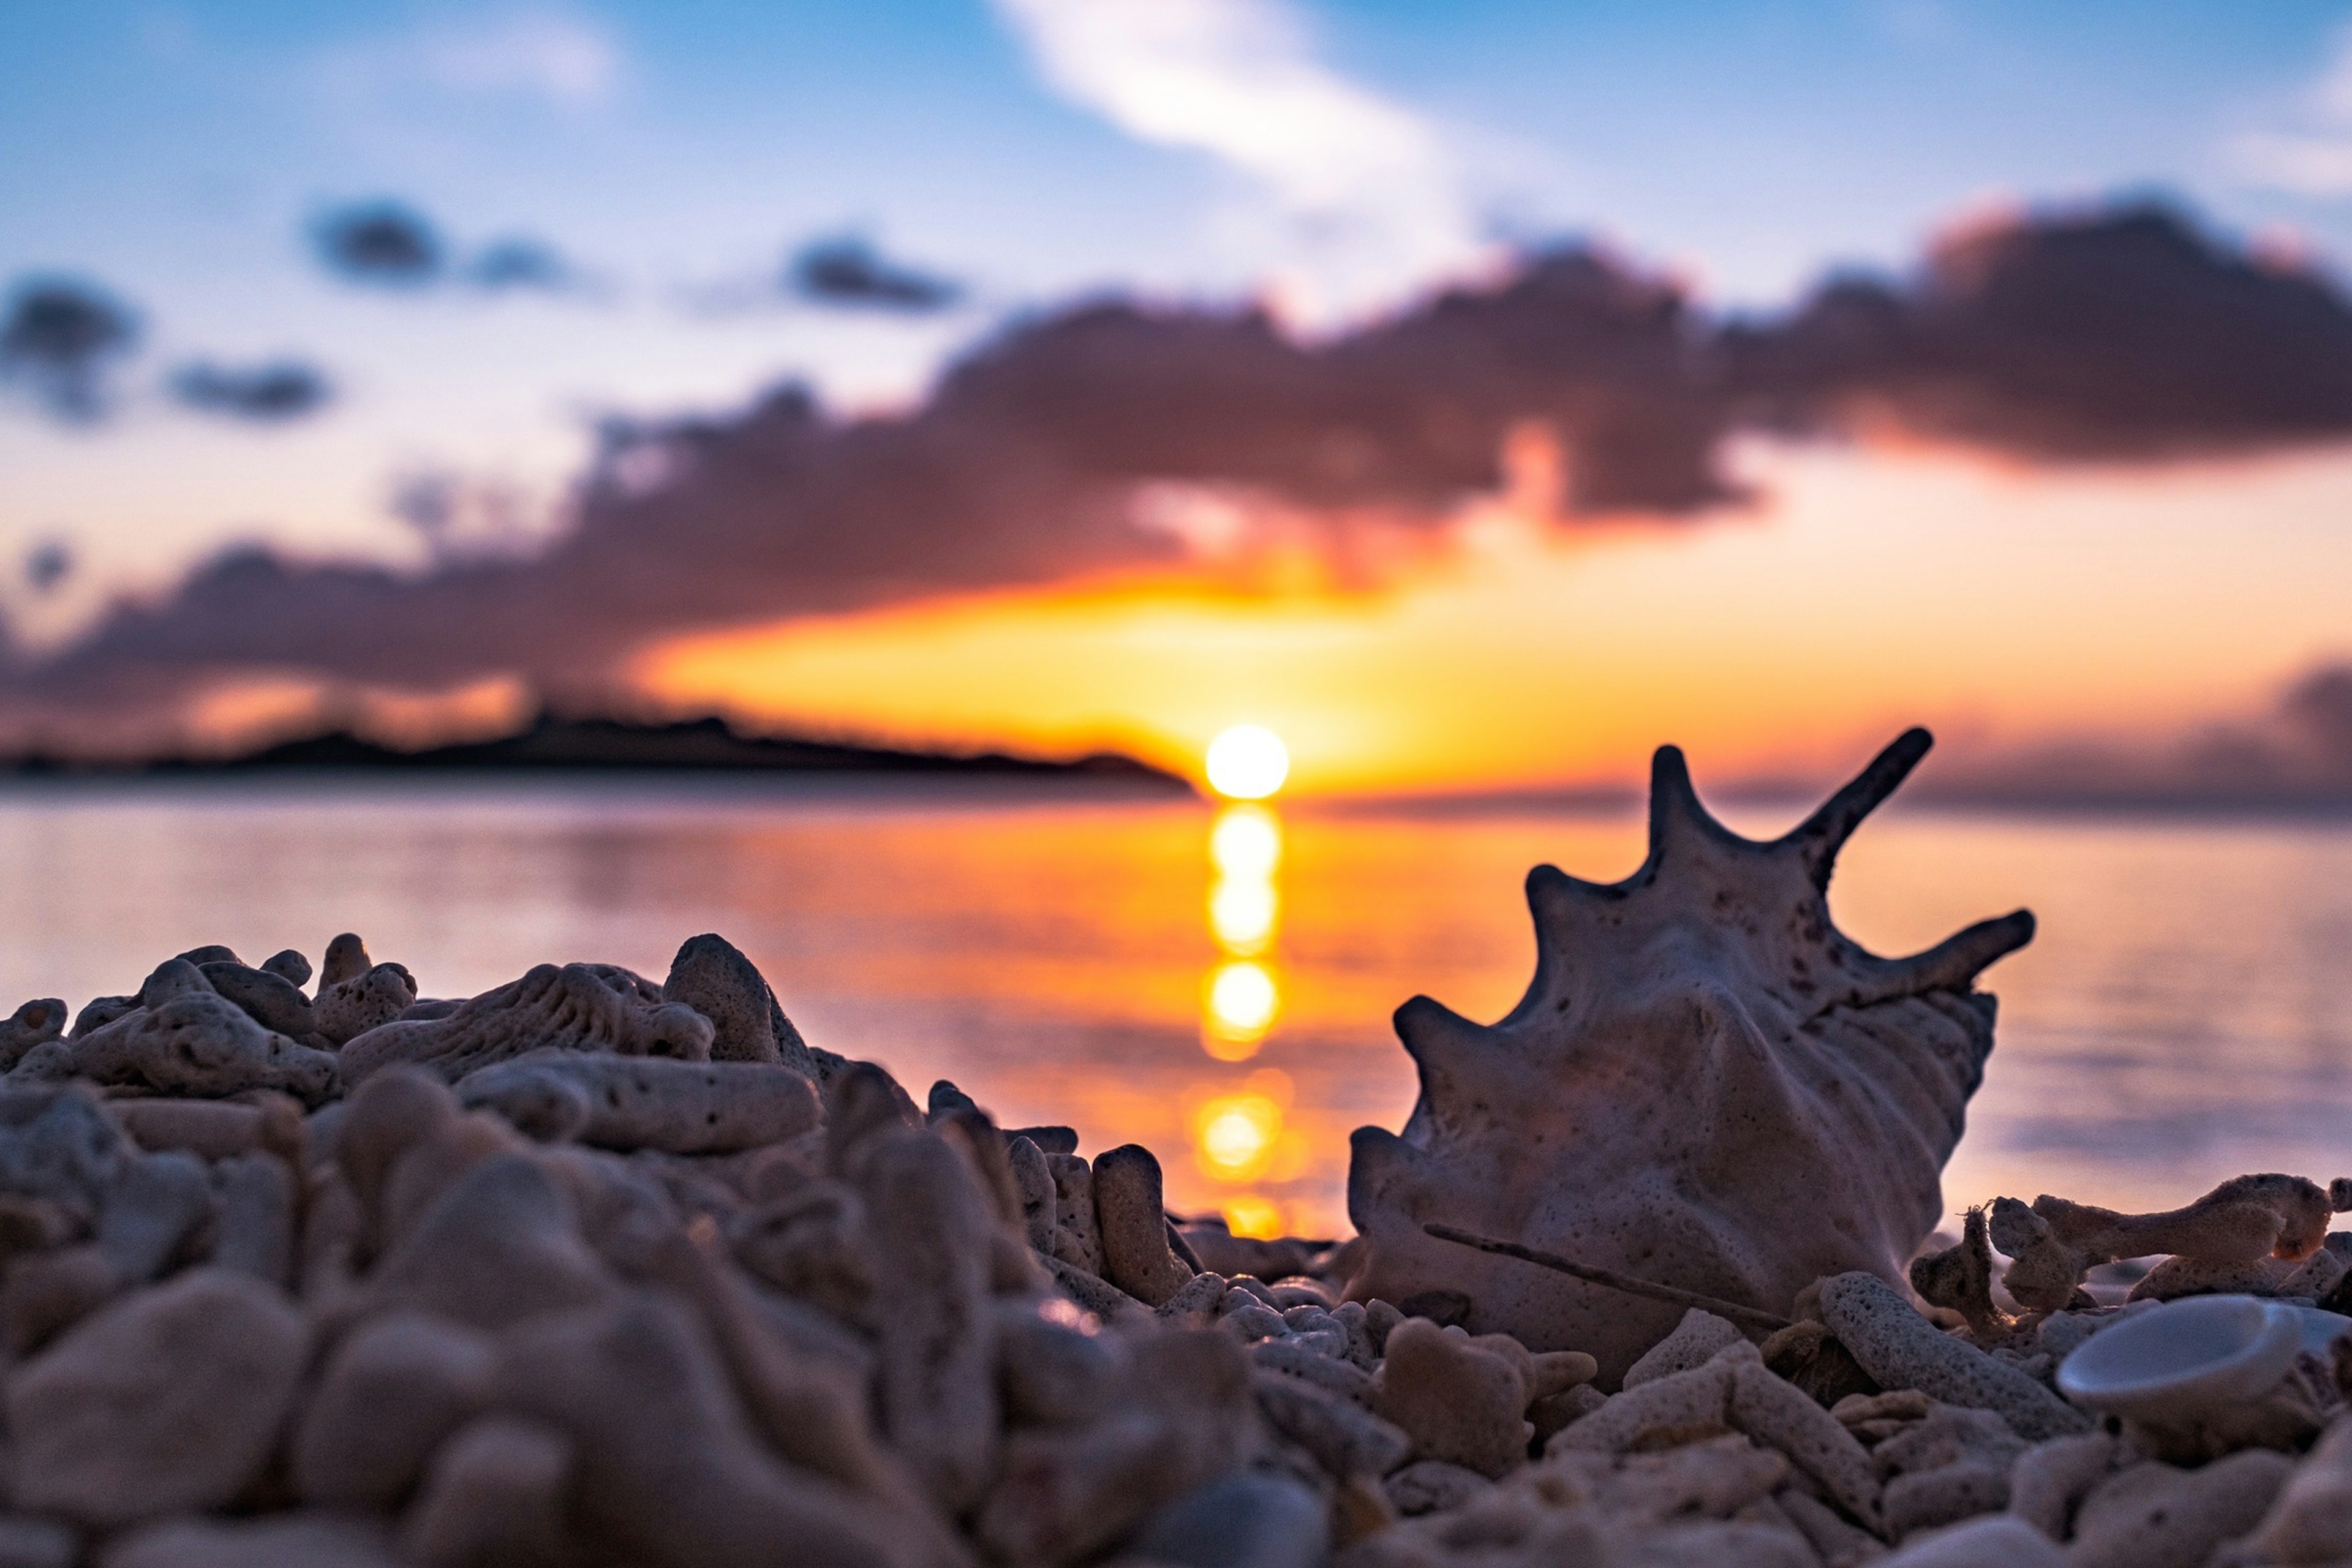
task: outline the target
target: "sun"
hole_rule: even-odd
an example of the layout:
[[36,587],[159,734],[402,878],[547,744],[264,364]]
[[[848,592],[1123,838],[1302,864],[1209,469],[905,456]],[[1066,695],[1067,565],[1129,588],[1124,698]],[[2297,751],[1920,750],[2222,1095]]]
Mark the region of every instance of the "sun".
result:
[[1232,799],[1255,800],[1270,797],[1282,786],[1289,769],[1289,756],[1280,738],[1263,726],[1243,725],[1230,728],[1216,736],[1208,748],[1205,760],[1208,783],[1221,795]]

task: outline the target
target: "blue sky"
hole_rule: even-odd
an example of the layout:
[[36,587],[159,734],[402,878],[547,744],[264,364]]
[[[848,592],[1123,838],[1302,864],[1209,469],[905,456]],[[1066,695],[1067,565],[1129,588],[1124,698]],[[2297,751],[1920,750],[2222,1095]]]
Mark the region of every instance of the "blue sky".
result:
[[[268,267],[299,268],[291,240],[302,205],[362,192],[397,191],[460,228],[530,227],[649,283],[761,261],[810,225],[864,224],[1024,292],[1129,279],[1231,289],[1248,276],[1250,257],[1217,245],[1215,213],[1251,183],[1207,154],[1148,145],[1047,80],[1018,7],[970,0],[766,5],[686,3],[593,7],[237,5],[21,6],[0,22],[0,134],[14,153],[0,168],[0,242],[10,263],[87,267],[157,289],[269,291]],[[2277,189],[2242,143],[2263,132],[2329,128],[2309,101],[2325,88],[2348,13],[2341,5],[1983,5],[1921,0],[1808,5],[1268,4],[1227,0],[1232,11],[1289,15],[1315,61],[1425,123],[1451,151],[1476,216],[1524,231],[1601,228],[1640,251],[1696,262],[1728,294],[1781,294],[1830,256],[1894,258],[1957,203],[1985,194],[2083,195],[2147,184],[2186,191],[2227,219],[2294,221],[2325,240],[2352,237],[2340,202]]]
[[[198,551],[247,534],[393,555],[415,549],[384,504],[404,475],[445,471],[502,484],[543,507],[580,466],[593,416],[731,407],[794,374],[851,405],[912,396],[941,358],[1011,314],[1092,290],[1223,300],[1267,290],[1307,326],[1344,321],[1490,260],[1494,241],[1595,234],[1733,306],[1782,301],[1834,262],[1901,265],[1938,225],[1983,205],[2165,191],[2226,229],[2352,257],[2352,5],[1967,4],[1962,0],[1613,5],[1381,0],[902,0],[902,4],[301,5],[19,5],[0,17],[0,279],[58,272],[100,283],[140,310],[144,333],[118,416],[97,428],[62,429],[17,399],[0,407],[0,552],[68,537],[86,564],[61,595],[10,607],[36,633],[83,611],[109,584],[160,582]],[[335,204],[384,195],[415,205],[462,250],[517,234],[551,244],[597,284],[559,298],[356,289],[317,266],[304,226]],[[822,310],[761,293],[795,245],[847,231],[969,284],[965,307],[917,320]],[[244,429],[171,407],[156,390],[170,366],[199,355],[246,363],[277,354],[317,363],[341,394],[323,414],[284,429]]]

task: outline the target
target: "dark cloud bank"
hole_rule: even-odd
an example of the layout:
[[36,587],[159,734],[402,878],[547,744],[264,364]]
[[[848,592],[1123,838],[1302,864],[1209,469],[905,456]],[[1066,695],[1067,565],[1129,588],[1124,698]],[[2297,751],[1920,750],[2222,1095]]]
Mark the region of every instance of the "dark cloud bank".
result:
[[[921,406],[896,417],[836,420],[796,389],[775,393],[735,418],[613,426],[572,500],[572,528],[531,559],[448,559],[421,575],[239,549],[203,565],[170,598],[117,607],[71,647],[14,669],[5,687],[18,712],[166,706],[209,679],[261,669],[419,689],[509,672],[556,689],[593,677],[648,639],[697,627],[861,608],[940,593],[1024,585],[1180,559],[1181,546],[1132,504],[1139,485],[1165,481],[1247,489],[1303,510],[1434,531],[1461,499],[1497,484],[1505,436],[1530,421],[1550,427],[1568,459],[1567,520],[1639,515],[1672,523],[1739,500],[1719,468],[1726,439],[1742,429],[1831,437],[1891,427],[2032,462],[2136,462],[2251,453],[2352,437],[2352,303],[2320,274],[2231,251],[2161,208],[2137,207],[1983,226],[1938,245],[1906,279],[1836,279],[1777,319],[1713,321],[1670,283],[1586,250],[1539,255],[1496,287],[1448,292],[1332,342],[1302,345],[1259,314],[1091,302],[1013,326],[951,367]],[[341,231],[333,253],[392,279],[438,250],[363,225]]]

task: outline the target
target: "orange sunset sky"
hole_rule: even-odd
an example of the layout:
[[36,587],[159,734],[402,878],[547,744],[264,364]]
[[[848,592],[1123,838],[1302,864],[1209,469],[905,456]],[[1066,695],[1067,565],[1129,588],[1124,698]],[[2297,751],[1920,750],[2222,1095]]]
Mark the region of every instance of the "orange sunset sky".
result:
[[2293,676],[2352,645],[2352,456],[2323,454],[2217,465],[2050,472],[1948,453],[1757,445],[1738,456],[1761,499],[1701,521],[1548,531],[1537,495],[1499,500],[1465,519],[1454,549],[1352,594],[1309,582],[1241,591],[1195,577],[1129,580],[682,638],[645,654],[635,668],[649,689],[687,709],[715,706],[750,721],[961,745],[1013,744],[1056,752],[1114,745],[1194,774],[1208,738],[1233,722],[1264,722],[1290,745],[1293,792],[1435,791],[1635,780],[1653,745],[1675,741],[1717,773],[1827,776],[1911,721],[1936,726],[1950,752],[2088,736],[2140,745],[2263,710]]

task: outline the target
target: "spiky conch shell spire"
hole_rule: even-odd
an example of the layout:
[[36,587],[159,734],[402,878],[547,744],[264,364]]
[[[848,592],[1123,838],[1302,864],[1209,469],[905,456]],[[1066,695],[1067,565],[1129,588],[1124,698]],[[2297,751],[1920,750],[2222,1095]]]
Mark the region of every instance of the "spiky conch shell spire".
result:
[[1920,953],[1892,959],[1871,953],[1835,930],[1825,899],[1838,850],[1928,752],[1931,736],[1912,729],[1785,837],[1759,843],[1729,831],[1701,805],[1681,751],[1664,746],[1653,761],[1648,857],[1623,882],[1598,885],[1540,865],[1527,879],[1538,957],[1527,994],[1502,1020],[1483,1026],[1419,995],[1397,1010],[1396,1032],[1419,1069],[1420,1096],[1402,1134],[1364,1127],[1353,1135],[1349,1205],[1365,1248],[1348,1292],[1515,1334],[1534,1348],[1589,1350],[1601,1358],[1606,1384],[1674,1323],[1675,1310],[1427,1237],[1433,1220],[1560,1253],[1584,1262],[1782,1313],[1814,1278],[1860,1268],[1891,1279],[1941,1215],[1939,1181],[1991,1047],[1994,999],[1972,989],[1976,974],[2032,937],[2033,917],[2023,911],[1975,924]]

